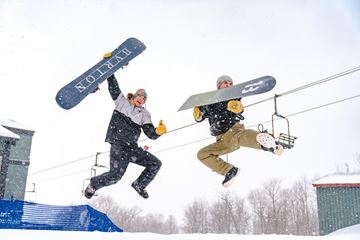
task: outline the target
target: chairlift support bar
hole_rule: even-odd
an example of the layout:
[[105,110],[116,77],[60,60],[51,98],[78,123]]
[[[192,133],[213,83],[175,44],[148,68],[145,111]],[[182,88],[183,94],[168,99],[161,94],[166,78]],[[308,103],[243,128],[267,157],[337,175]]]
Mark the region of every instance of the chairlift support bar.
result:
[[288,130],[288,134],[290,137],[290,127],[289,120],[284,116],[278,113],[277,108],[277,97],[281,96],[276,94],[274,96],[274,105],[275,111],[273,115],[272,116],[272,135],[275,136],[275,132],[274,121],[275,120],[274,117],[277,116],[277,117],[285,119],[287,122]]
[[91,178],[97,175],[96,168],[104,168],[108,169],[109,168],[103,165],[98,164],[98,156],[103,153],[99,152],[97,152],[95,155],[95,164],[91,166],[90,173],[90,177],[88,178],[83,179],[83,187],[81,193],[82,191],[82,195],[84,195],[85,185],[86,181],[90,181]]

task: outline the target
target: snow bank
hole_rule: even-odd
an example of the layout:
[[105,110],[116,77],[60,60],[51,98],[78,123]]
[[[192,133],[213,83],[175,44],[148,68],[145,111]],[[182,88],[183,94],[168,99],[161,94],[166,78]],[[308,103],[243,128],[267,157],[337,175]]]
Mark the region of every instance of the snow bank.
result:
[[75,232],[53,231],[25,230],[18,230],[0,229],[0,240],[38,240],[42,239],[51,240],[126,240],[336,240],[360,240],[360,225],[356,225],[354,226],[342,229],[326,236],[302,236],[280,235],[245,235],[223,234],[186,234],[164,235],[149,233],[120,233],[112,232],[114,233],[94,232]]

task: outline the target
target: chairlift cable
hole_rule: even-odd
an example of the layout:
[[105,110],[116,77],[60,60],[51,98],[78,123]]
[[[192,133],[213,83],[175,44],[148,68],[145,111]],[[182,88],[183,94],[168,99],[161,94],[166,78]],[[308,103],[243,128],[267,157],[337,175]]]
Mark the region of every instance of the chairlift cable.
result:
[[[356,72],[360,70],[360,66],[358,66],[322,79],[313,82],[282,93],[277,95],[277,97],[284,96],[307,88],[339,78]],[[51,167],[34,172],[28,174],[33,175],[71,164],[91,158],[104,153],[109,153],[109,151],[105,151],[103,152],[98,152],[97,154],[93,154],[89,156],[81,158],[75,160]],[[287,115],[286,117],[294,116],[303,113],[334,104],[353,99],[359,97],[360,95],[356,95],[351,97],[336,101],[299,112]],[[213,137],[209,137],[191,142],[168,148],[163,150],[160,150],[155,153],[157,153],[192,144],[212,138]],[[243,107],[248,107],[252,106],[268,101],[273,100],[274,97],[270,97],[248,105]],[[199,124],[197,123],[192,123],[169,131],[166,133],[174,132],[194,125]],[[143,142],[150,139],[147,138],[139,140],[139,142]],[[272,121],[267,121],[263,123],[271,122]],[[254,127],[252,126],[248,126],[249,128]],[[257,125],[253,125],[256,126],[259,124],[255,124]]]
[[90,158],[96,157],[96,155],[101,154],[103,153],[96,153],[98,154],[94,154],[84,157],[74,160],[70,161],[71,162],[67,162],[51,167],[47,168],[34,172],[29,173],[29,175],[33,175],[43,172],[47,171],[61,167],[71,164],[81,161],[86,160]]
[[[292,93],[302,90],[306,89],[307,88],[312,87],[319,84],[342,77],[346,75],[351,74],[355,72],[360,71],[360,66],[353,68],[333,75],[319,80],[315,81],[299,87],[289,90],[280,94],[276,94],[277,97],[285,96]],[[245,108],[248,107],[262,103],[268,101],[273,100],[274,97],[271,97],[264,99],[254,103],[244,106]]]

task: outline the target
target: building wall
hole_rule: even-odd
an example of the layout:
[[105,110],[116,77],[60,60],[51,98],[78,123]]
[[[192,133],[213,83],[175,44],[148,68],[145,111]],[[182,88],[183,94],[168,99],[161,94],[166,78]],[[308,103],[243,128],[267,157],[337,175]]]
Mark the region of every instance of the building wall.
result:
[[1,157],[0,172],[0,199],[4,198],[4,194],[5,192],[7,175],[8,167],[8,161],[10,153],[11,143],[7,140],[9,139],[1,138],[0,139],[0,153]]
[[11,148],[10,157],[11,160],[16,160],[29,161],[30,159],[31,148],[33,132],[15,129],[11,129],[11,131],[16,133],[16,134],[20,136],[20,138],[16,143],[16,145]]
[[30,157],[32,140],[33,132],[19,129],[8,129],[20,136],[20,139],[16,143],[16,145],[12,146],[10,152],[9,162],[5,192],[4,199],[9,199],[24,200],[28,171],[30,163]]
[[28,170],[28,165],[23,165],[23,163],[19,162],[14,162],[10,160],[10,163],[8,167],[6,187],[5,188],[4,199],[9,199],[24,200],[25,195],[27,178]]
[[339,229],[357,224],[360,224],[360,187],[318,187],[316,191],[317,191],[317,199],[319,219],[319,225],[320,235],[325,235]]

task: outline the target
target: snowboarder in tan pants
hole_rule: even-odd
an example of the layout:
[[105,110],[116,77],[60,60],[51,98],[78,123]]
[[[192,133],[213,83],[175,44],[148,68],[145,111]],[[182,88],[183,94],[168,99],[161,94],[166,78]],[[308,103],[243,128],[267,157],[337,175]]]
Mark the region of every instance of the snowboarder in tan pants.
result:
[[[225,187],[230,186],[239,172],[238,168],[220,158],[220,156],[230,153],[242,147],[247,147],[262,150],[269,151],[278,155],[283,154],[283,147],[275,142],[275,140],[273,136],[265,132],[259,132],[251,129],[247,129],[239,122],[245,118],[242,115],[244,110],[240,98],[208,105],[193,108],[193,114],[195,121],[200,122],[208,118],[211,135],[216,136],[216,142],[209,145],[199,150],[197,157],[200,161],[212,170],[226,177],[221,184]],[[234,84],[230,76],[222,75],[217,79],[217,88],[220,89],[230,87]]]

